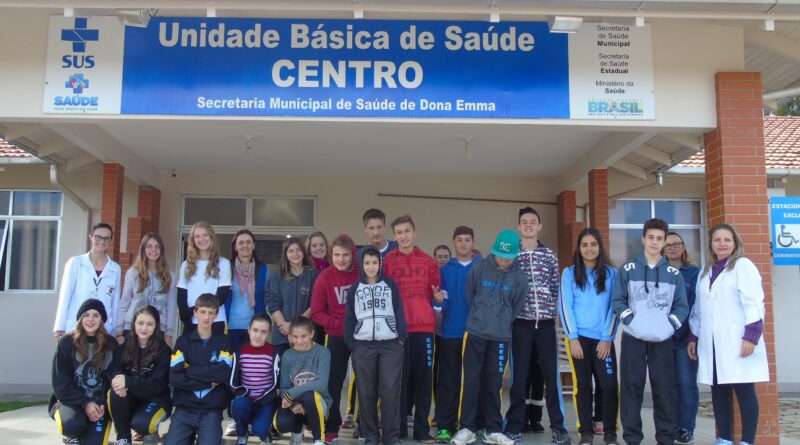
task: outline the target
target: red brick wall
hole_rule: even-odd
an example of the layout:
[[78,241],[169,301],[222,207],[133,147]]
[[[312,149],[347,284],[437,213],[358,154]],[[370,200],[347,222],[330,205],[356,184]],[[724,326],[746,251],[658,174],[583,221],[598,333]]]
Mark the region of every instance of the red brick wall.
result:
[[604,246],[610,246],[609,229],[609,208],[608,185],[608,169],[594,169],[589,172],[589,182],[588,186],[589,192],[589,208],[590,226],[599,230],[603,238]]
[[[160,200],[161,194],[160,190],[152,186],[139,186],[138,209],[138,216],[150,222],[151,226],[149,231],[153,231],[158,232],[160,224]],[[142,233],[148,233],[146,231]]]
[[557,238],[558,242],[557,251],[560,269],[562,270],[571,264],[572,255],[577,239],[577,235],[584,227],[584,223],[576,221],[577,217],[576,206],[576,192],[569,190],[561,192],[557,197]]
[[715,78],[717,119],[717,128],[705,135],[706,202],[709,227],[721,222],[732,224],[743,238],[745,255],[755,263],[762,275],[766,309],[764,339],[767,350],[771,382],[756,385],[761,407],[756,443],[770,445],[779,443],[779,427],[772,290],[771,285],[771,266],[767,184],[763,131],[762,89],[760,73],[740,72],[717,73]]
[[122,223],[122,204],[124,189],[124,167],[116,163],[103,163],[103,169],[101,211],[101,221],[109,224],[113,227],[114,236],[112,245],[108,248],[108,254],[116,261],[120,261],[120,241],[119,236]]

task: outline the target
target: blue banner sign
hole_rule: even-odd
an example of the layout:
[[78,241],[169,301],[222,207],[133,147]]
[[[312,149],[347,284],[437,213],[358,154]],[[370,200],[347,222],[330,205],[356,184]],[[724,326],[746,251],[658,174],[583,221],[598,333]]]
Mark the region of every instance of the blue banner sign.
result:
[[770,206],[771,224],[773,231],[772,237],[773,251],[773,265],[800,265],[800,197],[770,197]]
[[121,107],[122,114],[289,116],[464,118],[570,118],[570,82],[567,35],[550,33],[545,22],[465,22],[360,20],[153,18],[147,28],[125,28]]

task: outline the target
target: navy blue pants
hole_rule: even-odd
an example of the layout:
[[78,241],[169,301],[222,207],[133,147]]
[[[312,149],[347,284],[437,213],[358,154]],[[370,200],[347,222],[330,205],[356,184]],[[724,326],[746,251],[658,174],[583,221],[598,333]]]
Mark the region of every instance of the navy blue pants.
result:
[[222,438],[222,410],[198,411],[193,411],[178,407],[172,417],[169,430],[163,445],[185,445],[196,432],[198,445],[219,445]]

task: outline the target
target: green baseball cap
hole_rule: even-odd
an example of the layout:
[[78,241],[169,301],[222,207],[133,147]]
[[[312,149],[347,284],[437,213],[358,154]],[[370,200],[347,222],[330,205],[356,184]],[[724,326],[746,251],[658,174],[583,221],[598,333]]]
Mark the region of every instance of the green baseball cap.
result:
[[499,258],[508,259],[515,259],[519,252],[520,236],[514,231],[506,229],[500,232],[497,236],[491,250],[492,254]]

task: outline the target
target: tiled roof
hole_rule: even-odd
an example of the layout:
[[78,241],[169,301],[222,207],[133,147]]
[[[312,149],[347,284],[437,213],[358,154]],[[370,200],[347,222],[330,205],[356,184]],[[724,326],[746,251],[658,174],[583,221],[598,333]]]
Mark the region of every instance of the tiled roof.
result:
[[20,149],[4,140],[0,138],[0,158],[29,158],[33,156],[24,150]]
[[[764,125],[765,150],[767,169],[800,169],[800,117],[794,116],[764,116]],[[679,164],[680,167],[704,167],[704,152],[701,150],[688,159]]]

